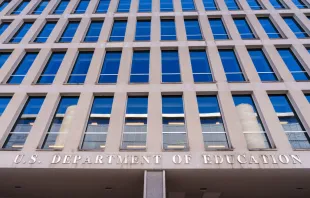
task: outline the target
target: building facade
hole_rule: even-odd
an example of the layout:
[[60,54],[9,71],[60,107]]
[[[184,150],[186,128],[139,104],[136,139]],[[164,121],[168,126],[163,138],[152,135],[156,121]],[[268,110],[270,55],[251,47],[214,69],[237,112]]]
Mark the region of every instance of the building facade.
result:
[[45,197],[174,198],[301,197],[309,197],[310,165],[310,0],[0,0],[0,115],[0,198]]

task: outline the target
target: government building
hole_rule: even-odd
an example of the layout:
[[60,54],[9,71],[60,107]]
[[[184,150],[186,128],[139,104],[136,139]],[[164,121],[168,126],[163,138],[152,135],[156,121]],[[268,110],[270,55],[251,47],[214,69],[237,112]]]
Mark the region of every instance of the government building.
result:
[[310,198],[310,6],[310,0],[0,0],[0,198]]

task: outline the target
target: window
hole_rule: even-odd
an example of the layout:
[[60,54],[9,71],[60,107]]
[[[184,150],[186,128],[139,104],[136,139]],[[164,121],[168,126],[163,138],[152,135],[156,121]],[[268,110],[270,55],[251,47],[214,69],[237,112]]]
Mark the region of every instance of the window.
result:
[[217,6],[215,2],[215,0],[203,0],[204,7],[206,11],[211,11],[218,10]]
[[34,42],[39,43],[45,43],[51,33],[56,25],[57,22],[46,22],[45,26],[43,28],[36,38],[35,38]]
[[28,135],[31,130],[40,111],[42,105],[44,101],[45,97],[29,97],[25,106],[24,107],[7,138],[3,146],[4,149],[8,149],[21,150],[23,147]]
[[151,21],[149,20],[138,20],[136,26],[136,31],[135,40],[138,41],[150,41],[151,27]]
[[99,3],[96,9],[96,13],[107,13],[109,6],[111,0],[99,0]]
[[185,116],[183,106],[183,100],[182,96],[162,96],[162,107],[163,137],[163,148],[166,150],[183,150],[188,149],[187,133],[186,128]]
[[102,97],[96,96],[93,101],[93,103],[92,108],[90,113],[86,130],[84,134],[83,143],[82,141],[81,149],[86,150],[93,150],[104,149],[106,144],[106,139],[108,131],[109,124],[111,113],[112,106],[113,102],[113,96],[109,97]]
[[7,82],[9,84],[19,84],[22,82],[28,71],[32,65],[37,56],[38,53],[36,52],[27,52],[24,56],[23,58],[13,73],[10,77]]
[[151,12],[152,10],[152,0],[139,0],[139,5],[138,12]]
[[160,11],[163,12],[173,12],[174,9],[173,4],[173,0],[160,0]]
[[209,62],[206,53],[206,51],[202,50],[190,50],[190,55],[192,70],[193,74],[194,82],[213,82],[213,79],[212,74],[210,68]]
[[141,96],[138,97],[128,96],[127,103],[127,105],[125,117],[125,123],[123,127],[123,134],[121,148],[124,149],[133,149],[137,150],[146,149],[147,124],[148,106],[148,97],[146,96],[143,97]]
[[187,40],[202,40],[202,37],[200,28],[199,24],[198,19],[185,19],[184,21],[186,30],[187,38]]
[[310,53],[310,48],[307,49],[308,53]]
[[300,9],[307,8],[308,8],[307,3],[306,5],[305,1],[301,0],[292,0],[292,1],[296,6],[297,7]]
[[6,7],[10,2],[11,1],[5,0],[0,4],[0,12],[4,10],[3,9],[7,8]]
[[122,51],[107,51],[105,55],[104,61],[102,67],[98,83],[116,83],[117,81],[118,74],[120,63]]
[[230,146],[228,142],[228,138],[226,133],[224,124],[222,118],[222,114],[219,106],[218,101],[216,96],[211,96],[197,95],[197,99],[199,114],[201,125],[205,149],[228,149]]
[[21,42],[21,41],[33,24],[33,22],[24,22],[24,23],[14,35],[10,40],[9,43],[17,43]]
[[32,14],[37,15],[43,14],[42,13],[48,4],[49,2],[49,0],[42,0],[32,13]]
[[194,0],[181,0],[182,10],[185,11],[194,11],[196,10],[195,5],[193,1]]
[[49,84],[53,83],[55,77],[62,62],[65,55],[65,52],[53,52],[50,57],[44,69],[37,82],[37,84]]
[[69,77],[68,82],[70,84],[80,84],[84,83],[92,58],[93,54],[93,52],[90,52],[80,51],[77,58],[74,66]]
[[254,65],[259,76],[262,82],[263,81],[278,81],[277,77],[274,72],[271,66],[264,53],[261,49],[249,49],[248,51]]
[[224,0],[229,11],[230,10],[240,10],[239,6],[236,1],[237,0]]
[[12,22],[2,22],[0,25],[0,34],[1,36],[3,32],[8,28],[11,23]]
[[259,113],[257,111],[256,107],[252,98],[251,95],[234,95],[233,98],[239,117],[243,130],[244,135],[249,149],[262,149],[271,148],[271,145],[269,141],[263,125],[261,121]]
[[308,74],[303,67],[296,57],[290,49],[278,49],[278,52],[282,58],[286,65],[296,81],[302,81],[309,80],[309,76]]
[[177,39],[176,35],[176,31],[175,22],[172,18],[172,20],[170,19],[165,20],[167,19],[163,20],[161,20],[161,40],[175,40]]
[[275,9],[286,9],[287,6],[286,5],[282,0],[270,0],[270,2],[273,6]]
[[149,81],[149,67],[150,61],[149,63],[150,57],[150,51],[134,51],[133,56],[131,70],[130,79],[130,83],[148,83]]
[[305,96],[308,102],[310,103],[310,94],[306,93],[308,94],[305,94]]
[[294,33],[295,34],[297,38],[307,38],[310,36],[305,31],[298,23],[293,17],[283,17],[284,20],[290,28]]
[[115,21],[113,25],[112,31],[110,37],[109,41],[124,41],[126,31],[127,21]]
[[1,117],[4,112],[12,97],[10,96],[0,96],[0,115]]
[[63,33],[62,32],[62,36],[60,37],[58,42],[66,43],[67,42],[71,42],[75,34],[80,22],[78,21],[69,21]]
[[11,54],[11,52],[0,52],[0,70],[5,63]]
[[19,15],[29,3],[31,1],[29,0],[23,0],[11,13],[11,15]]
[[247,1],[249,5],[252,10],[259,10],[263,9],[262,5],[257,1],[259,0],[249,0]]
[[227,80],[227,81],[232,82],[240,82],[245,81],[245,79],[240,67],[236,56],[234,50],[219,50],[220,57],[223,65]]
[[245,18],[236,18],[235,17],[234,22],[237,28],[242,39],[255,39],[256,37],[255,35],[248,24]]
[[88,31],[84,39],[84,42],[97,42],[99,38],[103,24],[105,22],[101,21],[92,21],[90,24]]
[[64,146],[69,130],[70,132],[70,128],[74,123],[74,117],[76,113],[76,111],[77,105],[79,97],[62,96],[52,121],[49,129],[46,135],[45,136],[41,149],[45,149],[46,150],[51,149],[60,150],[65,147]]
[[174,83],[181,82],[181,78],[180,67],[179,62],[178,51],[163,51],[161,52],[162,56],[162,82],[165,83]]
[[299,119],[299,118],[289,100],[286,95],[269,95],[269,99],[270,99],[276,113],[278,117],[279,121],[283,128],[284,132],[285,132],[292,147],[292,148],[297,149],[309,149],[310,145],[309,141],[310,141],[308,133],[307,133]]
[[61,0],[56,8],[53,13],[54,14],[63,14],[63,13],[67,7],[70,2],[70,0]]
[[264,29],[266,33],[270,39],[282,38],[282,36],[274,25],[271,21],[269,17],[259,17],[258,19],[260,23]]
[[216,40],[229,39],[229,37],[227,33],[224,25],[221,18],[210,18],[209,21],[212,31],[214,39]]
[[86,12],[88,5],[90,1],[91,0],[80,0],[80,1],[74,12],[74,14],[84,14]]
[[130,10],[131,0],[119,0],[118,9],[117,7],[117,12],[129,12]]

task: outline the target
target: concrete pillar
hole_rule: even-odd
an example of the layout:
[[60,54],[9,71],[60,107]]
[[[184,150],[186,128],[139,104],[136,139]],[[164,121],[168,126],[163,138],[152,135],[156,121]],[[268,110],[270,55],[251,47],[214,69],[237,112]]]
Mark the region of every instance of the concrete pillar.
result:
[[145,171],[144,176],[144,194],[143,198],[165,198],[166,196],[165,177],[165,171]]

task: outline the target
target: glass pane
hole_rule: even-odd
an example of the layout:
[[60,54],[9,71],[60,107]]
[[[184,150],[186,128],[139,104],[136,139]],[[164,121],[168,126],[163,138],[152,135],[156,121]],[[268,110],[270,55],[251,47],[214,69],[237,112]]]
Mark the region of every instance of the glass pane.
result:
[[93,54],[93,52],[79,52],[79,54],[77,58],[74,66],[68,81],[68,83],[84,83],[92,58]]
[[282,38],[281,34],[279,32],[271,21],[268,17],[260,17],[262,18],[258,18],[258,19],[260,23],[264,29],[266,33],[270,39],[281,38]]
[[[181,81],[180,68],[179,62],[178,51],[162,51],[162,82],[179,82]],[[165,76],[165,75],[169,75],[170,76]]]
[[136,31],[135,40],[138,41],[150,41],[151,27],[151,21],[143,20],[145,21],[137,21],[136,27]]
[[109,41],[124,41],[126,31],[127,21],[115,21],[113,26]]
[[219,52],[224,70],[225,71],[227,80],[232,82],[237,81],[245,81],[243,74],[239,65],[239,63],[235,54],[233,50],[219,50]]
[[101,30],[103,25],[103,21],[92,21],[90,25],[87,33],[84,39],[84,42],[97,42],[99,38]]
[[59,42],[71,42],[75,34],[80,22],[78,21],[70,21],[67,25],[66,29],[65,30],[59,40]]
[[205,51],[204,50],[202,51],[191,50],[190,53],[191,62],[192,70],[194,77],[194,82],[212,82],[213,80],[212,76],[208,59]]
[[107,51],[104,60],[100,76],[98,83],[116,83],[117,81],[117,79],[119,68],[121,57],[122,52],[112,51]]
[[148,51],[135,51],[133,55],[131,71],[130,82],[133,83],[143,83],[148,82],[149,72],[149,64],[150,52]]
[[46,42],[46,41],[56,25],[57,22],[47,22],[43,28],[34,41],[35,42],[39,43],[43,43]]
[[252,31],[246,20],[247,19],[241,18],[236,18],[238,19],[234,19],[235,25],[236,25],[240,35],[242,39],[253,39],[255,38],[255,34]]
[[175,24],[174,20],[161,20],[161,40],[176,40],[176,31]]
[[28,31],[31,27],[33,23],[34,22],[25,22],[20,28],[14,35],[10,40],[9,42],[12,43],[17,43],[21,42],[21,41],[25,35],[26,35]]
[[56,9],[54,10],[53,14],[62,14],[64,12],[68,5],[70,1],[68,0],[61,0],[58,5]]
[[90,1],[91,0],[80,0],[80,1],[74,12],[74,14],[82,14],[86,12],[88,5]]
[[229,39],[229,38],[223,23],[222,21],[223,20],[219,18],[213,19],[215,18],[210,18],[209,21],[212,31],[214,39],[217,40],[225,39]]
[[96,13],[106,13],[108,11],[109,5],[111,0],[99,0],[99,2],[98,6],[96,10]]
[[202,37],[200,28],[199,23],[197,19],[188,19],[184,20],[186,31],[187,36],[187,40],[202,40]]

